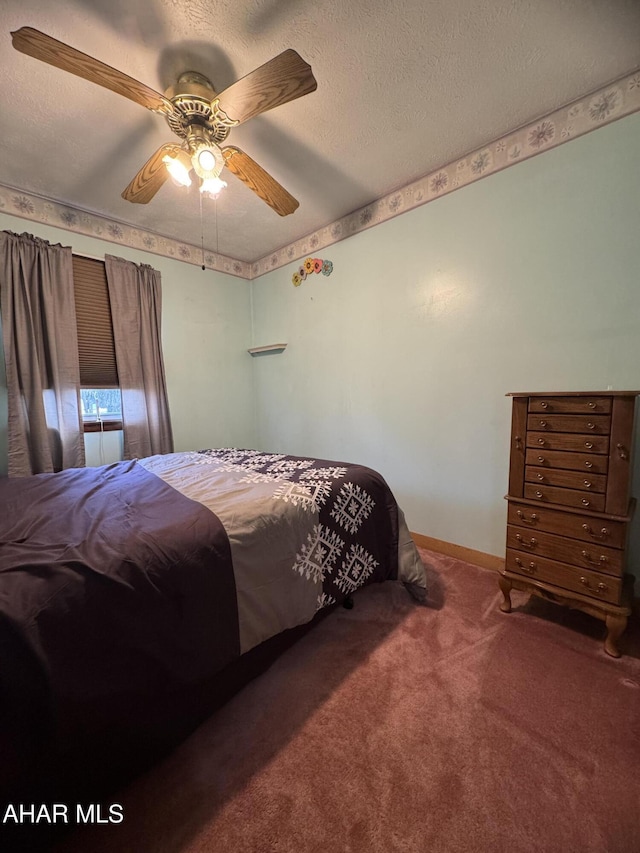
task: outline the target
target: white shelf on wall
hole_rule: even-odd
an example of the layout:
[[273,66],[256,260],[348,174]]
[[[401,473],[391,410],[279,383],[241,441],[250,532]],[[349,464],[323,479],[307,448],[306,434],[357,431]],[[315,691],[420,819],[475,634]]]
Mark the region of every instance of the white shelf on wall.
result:
[[261,355],[280,353],[287,347],[287,343],[278,343],[262,346],[249,348],[248,351],[253,357]]

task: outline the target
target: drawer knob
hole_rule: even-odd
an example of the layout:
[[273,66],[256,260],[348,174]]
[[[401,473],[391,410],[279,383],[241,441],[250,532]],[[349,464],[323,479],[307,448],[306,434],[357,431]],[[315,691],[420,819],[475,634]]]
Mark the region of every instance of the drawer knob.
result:
[[585,447],[588,449],[592,449],[593,448],[593,444],[592,442],[586,441],[585,443]]
[[537,475],[537,479],[541,481],[544,481],[545,478],[543,474],[539,473]]
[[608,557],[605,555],[601,555],[597,560],[591,557],[587,551],[583,549],[582,556],[589,562],[595,564],[604,563],[608,563]]
[[587,428],[590,430],[594,430],[595,428],[595,424],[591,422],[588,422],[587,424]]
[[582,504],[587,507],[590,505],[590,501],[586,499],[582,499]]
[[603,539],[607,538],[610,534],[609,530],[605,527],[602,528],[599,534],[594,532],[590,526],[586,523],[582,525],[582,529],[594,538]]
[[540,422],[539,423],[542,428],[546,428],[547,424],[548,423],[544,420],[540,420]]
[[516,534],[516,538],[522,547],[531,548],[535,548],[537,544],[537,540],[532,537],[529,542],[525,541],[523,537],[519,534]]
[[584,466],[590,469],[593,467],[593,463],[589,461],[586,461]]
[[540,499],[543,497],[543,493],[539,490],[536,490],[535,493],[536,497]]
[[548,404],[546,401],[542,401],[540,404],[541,408],[545,409],[546,410],[548,406]]
[[544,457],[540,455],[537,457],[537,461],[542,464],[543,463],[545,462],[545,457]]
[[592,487],[592,483],[586,479],[583,481],[586,488],[590,488]]
[[538,520],[538,516],[533,512],[528,520],[525,515],[521,510],[517,510],[517,515],[519,519],[525,523],[531,524],[535,524]]
[[596,408],[596,403],[594,402],[589,402],[588,405],[589,408],[593,410]]
[[530,562],[526,567],[520,558],[515,558],[515,562],[522,571],[532,574],[536,570],[536,566],[534,562]]
[[[608,588],[606,584],[600,582],[594,590],[596,592],[600,594],[605,592]],[[589,582],[589,579],[585,577],[580,577],[580,581],[586,588],[592,589]]]
[[538,444],[542,445],[543,447],[546,443],[546,440],[542,438],[538,438]]

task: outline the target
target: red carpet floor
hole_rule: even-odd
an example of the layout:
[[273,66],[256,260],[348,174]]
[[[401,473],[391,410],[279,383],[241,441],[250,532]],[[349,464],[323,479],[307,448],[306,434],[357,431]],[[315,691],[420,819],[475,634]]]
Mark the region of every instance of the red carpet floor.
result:
[[57,848],[60,853],[362,853],[535,853],[637,853],[640,849],[640,629],[632,624],[622,642],[624,657],[614,661],[602,651],[603,623],[517,592],[513,594],[514,612],[507,615],[497,609],[501,599],[495,574],[422,550],[431,585],[428,607],[416,606],[401,586],[391,583],[367,588],[356,595],[354,610],[337,609],[197,730],[168,759],[111,799],[124,807],[124,822],[77,832]]

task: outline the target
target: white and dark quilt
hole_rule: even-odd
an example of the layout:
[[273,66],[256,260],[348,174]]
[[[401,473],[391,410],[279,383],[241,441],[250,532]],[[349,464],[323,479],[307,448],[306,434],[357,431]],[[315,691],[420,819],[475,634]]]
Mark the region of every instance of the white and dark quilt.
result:
[[343,599],[369,582],[400,579],[417,599],[424,599],[426,588],[424,569],[392,493],[380,474],[366,466],[250,450],[227,448],[153,456],[139,463],[186,496],[208,507],[220,519],[229,539],[237,596],[241,652],[246,651],[282,630],[309,622],[317,611]]
[[392,493],[380,474],[363,466],[247,450],[220,449],[162,455],[104,466],[22,478],[0,478],[0,755],[0,793],[27,767],[38,770],[45,755],[88,753],[100,742],[109,753],[145,738],[155,739],[149,720],[158,719],[157,728],[179,726],[184,715],[180,699],[269,638],[312,621],[317,612],[350,596],[357,588],[376,581],[401,580],[418,600],[426,597],[425,571]]

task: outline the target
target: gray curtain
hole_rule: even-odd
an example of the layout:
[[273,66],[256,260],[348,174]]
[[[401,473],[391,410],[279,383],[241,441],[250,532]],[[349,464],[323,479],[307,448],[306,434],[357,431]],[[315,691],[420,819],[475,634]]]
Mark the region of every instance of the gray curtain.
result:
[[124,456],[128,459],[140,458],[156,454],[172,452],[173,444],[161,343],[161,275],[149,265],[139,265],[107,254],[105,260],[113,327],[116,362],[121,392],[124,438]]
[[85,466],[84,439],[79,394],[80,382],[71,249],[25,234],[20,235],[3,231],[0,235],[0,307],[6,368],[8,408],[8,472],[11,477]]

